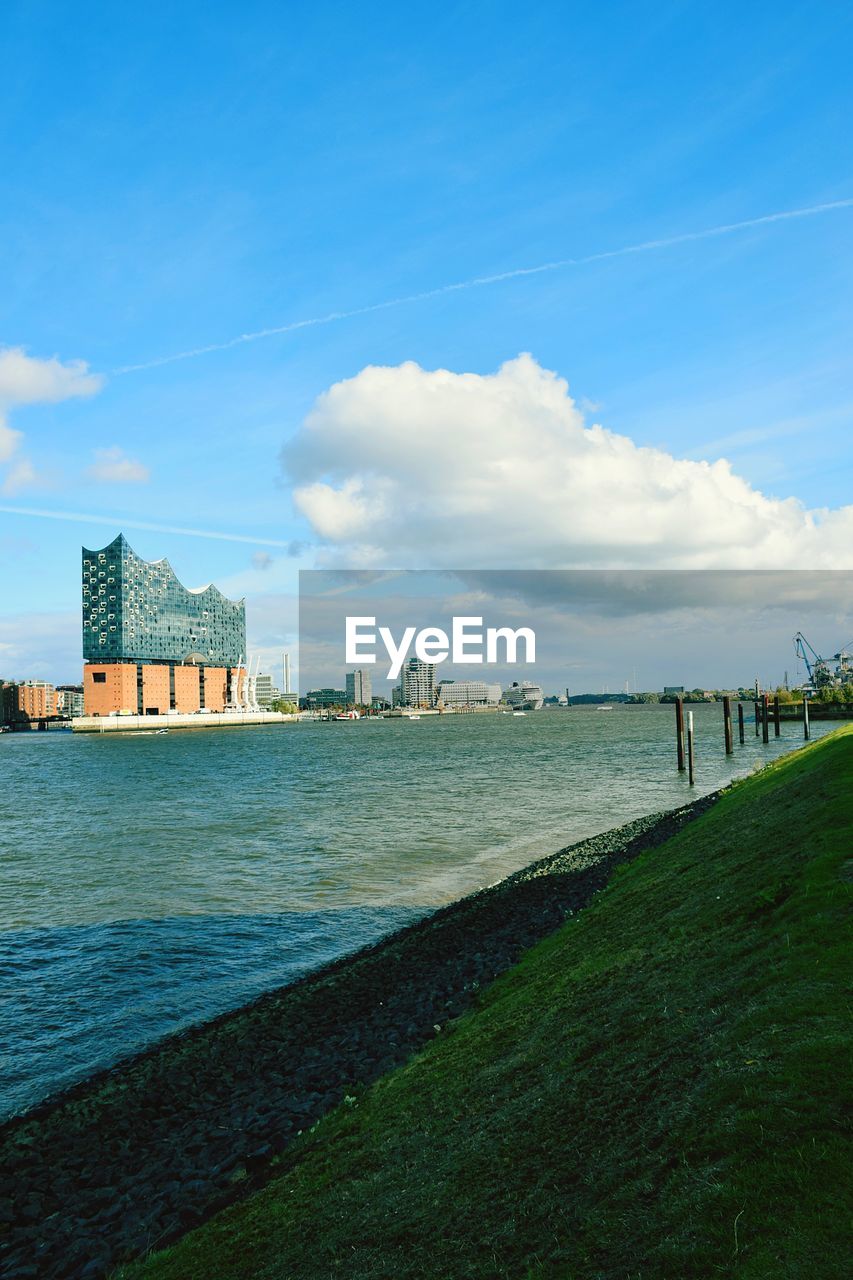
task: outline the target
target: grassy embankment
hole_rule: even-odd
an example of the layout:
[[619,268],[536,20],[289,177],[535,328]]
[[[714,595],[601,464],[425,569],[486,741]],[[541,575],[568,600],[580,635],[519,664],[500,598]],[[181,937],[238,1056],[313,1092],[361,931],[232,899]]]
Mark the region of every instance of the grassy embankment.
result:
[[846,1275],[849,1165],[842,1121],[842,1093],[849,1074],[844,923],[853,865],[853,729],[844,729],[731,788],[711,811],[663,846],[621,870],[592,906],[542,944],[485,994],[478,1009],[446,1027],[422,1054],[324,1119],[285,1153],[277,1181],[185,1238],[179,1245],[122,1274],[149,1280],[268,1280],[340,1276],[364,1278],[571,1277],[575,1280],[662,1280],[669,1277],[824,1278]]

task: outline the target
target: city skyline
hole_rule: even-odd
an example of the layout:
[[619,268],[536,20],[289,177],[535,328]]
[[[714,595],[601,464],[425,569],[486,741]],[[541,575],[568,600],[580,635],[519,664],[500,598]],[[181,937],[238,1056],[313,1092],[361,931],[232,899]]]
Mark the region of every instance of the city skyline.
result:
[[[809,673],[795,651],[794,637],[803,630],[820,654],[830,655],[853,642],[853,572],[656,570],[596,571],[441,570],[423,571],[304,571],[300,576],[300,688],[335,687],[346,665],[347,619],[374,619],[399,638],[408,630],[440,628],[450,634],[454,619],[467,618],[473,635],[493,627],[534,630],[536,662],[527,662],[524,645],[517,645],[515,662],[507,660],[507,648],[499,646],[497,662],[489,662],[480,644],[468,646],[474,660],[461,665],[447,659],[432,665],[433,684],[448,678],[502,683],[530,680],[542,687],[545,694],[619,692],[661,692],[668,684],[703,689],[750,687],[757,677],[764,688],[801,682]],[[400,680],[385,680],[387,661],[377,654],[373,690],[387,697]]]

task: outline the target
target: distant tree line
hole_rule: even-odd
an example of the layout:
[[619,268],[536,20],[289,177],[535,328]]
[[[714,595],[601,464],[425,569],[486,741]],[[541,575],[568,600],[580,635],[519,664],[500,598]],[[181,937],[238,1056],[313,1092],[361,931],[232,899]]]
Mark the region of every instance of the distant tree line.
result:
[[[631,695],[628,701],[635,704],[673,703],[680,697],[685,704],[713,701],[721,701],[726,695],[736,700],[750,702],[755,699],[754,687],[741,687],[736,690],[720,690],[708,691],[696,688],[679,694],[673,693],[641,692]],[[824,687],[810,697],[810,701],[823,705],[853,705],[853,680],[841,685]],[[780,686],[770,693],[770,697],[778,697],[781,704],[789,704],[802,701],[802,690],[793,690]]]
[[829,686],[822,687],[810,700],[815,703],[824,704],[853,705],[853,682],[849,681],[842,685],[833,687]]
[[726,696],[739,700],[750,700],[754,698],[754,690],[745,688],[720,690],[706,690],[699,687],[679,693],[659,693],[651,691],[641,692],[631,695],[629,702],[636,704],[675,703],[679,698],[685,703],[701,703],[715,701],[720,701]]

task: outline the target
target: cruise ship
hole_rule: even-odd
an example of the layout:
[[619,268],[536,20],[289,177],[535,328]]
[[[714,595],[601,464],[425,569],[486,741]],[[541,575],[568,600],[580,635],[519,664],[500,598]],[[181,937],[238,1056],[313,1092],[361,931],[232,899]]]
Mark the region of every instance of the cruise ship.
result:
[[544,698],[543,690],[538,686],[528,681],[513,682],[512,686],[504,692],[504,702],[515,710],[529,711],[538,710],[543,706]]

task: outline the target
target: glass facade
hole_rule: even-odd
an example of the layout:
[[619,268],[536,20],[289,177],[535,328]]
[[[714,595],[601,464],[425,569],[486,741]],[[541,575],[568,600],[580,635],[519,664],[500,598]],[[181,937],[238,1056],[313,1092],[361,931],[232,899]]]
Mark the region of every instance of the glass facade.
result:
[[125,662],[184,662],[192,657],[198,663],[230,667],[246,656],[245,601],[230,602],[214,585],[196,592],[182,586],[166,559],[149,563],[138,557],[121,534],[103,550],[82,549],[83,647],[85,663]]

